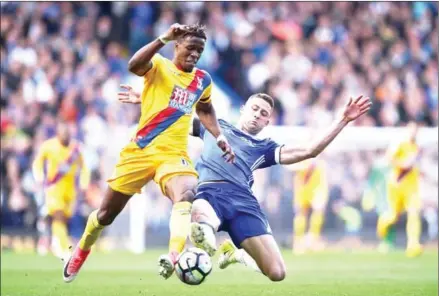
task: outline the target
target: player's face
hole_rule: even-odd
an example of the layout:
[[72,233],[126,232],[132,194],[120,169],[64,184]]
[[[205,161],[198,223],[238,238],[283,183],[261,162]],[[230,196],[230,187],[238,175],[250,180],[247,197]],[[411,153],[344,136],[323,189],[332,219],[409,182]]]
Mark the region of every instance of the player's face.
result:
[[268,125],[270,117],[272,112],[272,108],[268,102],[258,97],[251,97],[241,109],[241,121],[246,132],[250,134],[255,135],[259,133],[262,129]]
[[175,58],[179,66],[186,72],[191,72],[200,58],[205,46],[205,41],[204,39],[192,36],[189,36],[176,42],[175,49]]
[[63,144],[68,144],[70,140],[70,132],[68,127],[67,124],[61,123],[57,125],[57,135],[60,140]]

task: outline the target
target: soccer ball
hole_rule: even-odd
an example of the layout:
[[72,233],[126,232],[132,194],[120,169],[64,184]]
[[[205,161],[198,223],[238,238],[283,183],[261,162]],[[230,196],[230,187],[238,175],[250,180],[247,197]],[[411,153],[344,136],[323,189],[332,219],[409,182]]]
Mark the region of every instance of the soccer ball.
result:
[[186,250],[179,255],[175,269],[177,275],[180,280],[184,283],[191,285],[197,285],[201,284],[210,273],[212,269],[212,264],[211,260],[209,256],[206,252],[201,249],[193,247]]

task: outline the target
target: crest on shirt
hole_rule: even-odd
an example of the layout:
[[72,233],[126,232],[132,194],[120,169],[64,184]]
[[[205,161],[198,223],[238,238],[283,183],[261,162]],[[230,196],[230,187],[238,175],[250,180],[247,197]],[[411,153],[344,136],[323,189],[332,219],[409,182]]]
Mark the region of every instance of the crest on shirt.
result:
[[195,77],[197,81],[197,89],[199,90],[203,90],[203,78],[197,76]]
[[195,101],[196,101],[197,95],[194,93],[186,89],[182,88],[178,86],[174,86],[174,89],[173,89],[171,94],[169,106],[179,110],[187,114],[191,114],[192,112],[192,107]]

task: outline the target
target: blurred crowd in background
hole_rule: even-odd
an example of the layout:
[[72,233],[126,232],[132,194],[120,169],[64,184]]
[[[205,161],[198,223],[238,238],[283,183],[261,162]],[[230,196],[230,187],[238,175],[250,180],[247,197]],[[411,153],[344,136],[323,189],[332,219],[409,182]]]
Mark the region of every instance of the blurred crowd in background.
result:
[[[1,97],[1,228],[29,232],[34,231],[38,200],[42,193],[33,180],[30,164],[42,141],[54,135],[57,117],[68,121],[75,136],[83,142],[86,162],[92,173],[92,181],[88,190],[82,194],[77,209],[78,217],[82,217],[98,205],[121,148],[129,138],[132,126],[137,123],[140,112],[138,106],[120,104],[116,97],[120,83],[138,83],[137,78],[128,73],[127,62],[133,53],[165,31],[174,22],[191,24],[199,22],[206,25],[208,38],[204,52],[198,66],[212,74],[215,82],[228,96],[235,114],[249,95],[255,92],[267,92],[276,99],[273,125],[299,125],[317,128],[328,124],[333,118],[335,110],[351,95],[368,94],[374,102],[373,111],[355,124],[362,126],[399,126],[413,120],[424,126],[437,126],[438,120],[438,5],[434,2],[280,2],[172,2],[95,2],[48,2],[34,3],[2,2],[0,47],[1,69],[0,85]],[[330,158],[332,193],[355,203],[359,201],[370,166],[383,151],[370,152],[356,151]],[[260,196],[267,213],[278,220],[279,227],[291,227],[292,213],[291,201],[293,194],[291,184],[292,173],[279,167],[258,174],[263,191]],[[149,208],[148,225],[152,228],[167,229],[170,202],[161,196],[154,183],[147,186]],[[425,150],[424,164],[429,172],[436,171],[428,182],[427,198],[437,198],[437,148]],[[173,47],[168,45],[160,52],[167,57],[172,57]]]

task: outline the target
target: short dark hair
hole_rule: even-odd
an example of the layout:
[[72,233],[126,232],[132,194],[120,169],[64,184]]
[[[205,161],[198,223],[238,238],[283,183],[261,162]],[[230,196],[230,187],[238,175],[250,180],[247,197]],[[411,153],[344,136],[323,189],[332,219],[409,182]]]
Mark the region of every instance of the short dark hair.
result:
[[196,24],[192,25],[186,25],[185,28],[186,31],[180,38],[184,39],[185,38],[188,36],[192,36],[197,37],[202,39],[207,40],[207,36],[205,31],[206,29],[207,28],[203,25],[199,24]]
[[260,98],[267,102],[271,107],[272,108],[274,108],[274,100],[270,95],[263,93],[256,93],[249,97],[249,99],[256,97]]

